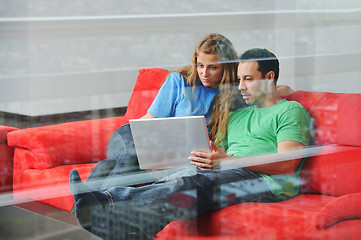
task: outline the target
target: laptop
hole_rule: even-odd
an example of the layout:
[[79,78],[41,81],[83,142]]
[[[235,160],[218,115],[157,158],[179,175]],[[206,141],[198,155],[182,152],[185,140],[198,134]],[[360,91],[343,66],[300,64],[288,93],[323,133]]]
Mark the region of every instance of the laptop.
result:
[[157,118],[151,119],[134,119],[129,121],[140,168],[141,169],[160,169],[181,168],[191,165],[188,159],[192,150],[194,150],[210,152],[208,132],[204,116],[190,116],[186,117]]

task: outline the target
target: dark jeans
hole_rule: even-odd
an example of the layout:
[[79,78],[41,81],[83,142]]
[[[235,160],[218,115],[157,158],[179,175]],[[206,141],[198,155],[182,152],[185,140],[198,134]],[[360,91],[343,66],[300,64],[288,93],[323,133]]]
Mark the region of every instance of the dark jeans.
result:
[[[106,216],[111,219],[124,220],[124,225],[130,225],[138,231],[150,238],[158,232],[171,221],[202,215],[212,211],[243,202],[275,202],[280,200],[272,194],[260,174],[241,168],[235,168],[211,170],[199,170],[193,166],[175,173],[158,181],[150,176],[148,177],[153,184],[140,187],[127,187],[127,179],[133,177],[138,178],[149,174],[145,171],[140,171],[129,124],[125,125],[115,131],[109,141],[107,149],[107,159],[96,164],[86,183],[95,189],[107,193],[109,204],[115,213]],[[145,213],[158,216],[157,225],[150,227],[141,217],[135,218],[135,216],[144,216]],[[184,204],[184,201],[191,201],[194,205]],[[126,237],[120,239],[130,239],[126,230]]]
[[[110,208],[116,216],[121,215],[128,223],[138,228],[150,238],[158,232],[171,221],[190,218],[198,215],[202,215],[225,207],[243,202],[275,202],[280,200],[272,194],[262,177],[257,173],[240,168],[197,171],[195,167],[191,167],[164,178],[150,185],[139,187],[113,187],[105,191],[107,195]],[[150,228],[148,223],[144,221],[141,217],[137,218],[133,216],[143,216],[145,211],[156,215],[157,227]],[[185,200],[193,199],[197,207],[193,208],[181,203],[177,205],[177,203]],[[157,214],[160,211],[164,211],[164,213]]]
[[86,181],[87,185],[91,186],[95,190],[103,190],[108,189],[115,186],[124,185],[121,181],[125,178],[119,178],[120,175],[125,175],[131,173],[137,172],[147,176],[148,181],[153,182],[156,180],[149,175],[148,175],[146,171],[141,171],[139,167],[137,156],[129,123],[125,124],[115,131],[111,137],[108,143],[107,148],[107,158],[99,162],[95,165]]

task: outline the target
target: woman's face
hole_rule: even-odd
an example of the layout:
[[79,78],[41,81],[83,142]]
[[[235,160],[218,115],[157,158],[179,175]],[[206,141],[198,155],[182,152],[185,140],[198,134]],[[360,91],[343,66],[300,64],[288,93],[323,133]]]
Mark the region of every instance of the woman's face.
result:
[[199,53],[197,57],[197,70],[199,78],[204,86],[210,88],[217,88],[222,78],[223,74],[223,66],[219,61],[218,54],[211,54]]

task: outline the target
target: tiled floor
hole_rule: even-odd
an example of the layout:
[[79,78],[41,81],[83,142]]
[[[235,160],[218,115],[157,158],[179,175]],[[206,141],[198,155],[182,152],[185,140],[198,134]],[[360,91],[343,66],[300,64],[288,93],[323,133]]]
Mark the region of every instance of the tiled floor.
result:
[[37,202],[28,202],[15,205],[21,208],[41,215],[58,220],[65,223],[80,227],[78,223],[74,214],[52,207],[48,205]]
[[38,203],[27,203],[22,205],[0,207],[0,213],[1,217],[0,222],[0,239],[50,239],[84,239],[99,240],[100,238],[81,228],[76,222],[74,223],[75,218],[71,214],[57,209],[53,209],[46,205]]
[[39,202],[30,201],[26,199],[16,199],[14,200],[12,192],[2,192],[4,193],[0,193],[0,209],[4,208],[5,207],[16,206],[25,210],[48,217],[54,219],[58,220],[65,223],[80,227],[80,226],[77,221],[74,214],[53,207]]

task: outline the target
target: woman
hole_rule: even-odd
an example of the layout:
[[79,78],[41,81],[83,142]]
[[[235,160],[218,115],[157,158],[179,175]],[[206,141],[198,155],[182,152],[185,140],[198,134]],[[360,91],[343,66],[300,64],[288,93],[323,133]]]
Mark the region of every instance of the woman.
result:
[[[214,140],[217,130],[224,132],[226,118],[222,116],[227,116],[232,107],[240,97],[235,97],[238,95],[237,86],[238,85],[236,72],[237,72],[238,59],[237,54],[231,42],[221,34],[211,33],[203,38],[197,45],[193,53],[191,64],[175,71],[169,74],[149,109],[143,118],[151,118],[204,115],[210,131],[210,139]],[[86,182],[96,189],[106,189],[116,184],[117,181],[112,180],[116,175],[130,172],[139,171],[139,167],[129,125],[129,123],[116,130],[110,139],[107,148],[107,159],[101,161],[95,166]],[[213,112],[220,116],[222,117],[212,118]],[[222,112],[219,105],[223,103]],[[100,179],[107,177],[104,182]],[[223,99],[222,103],[219,100]]]

